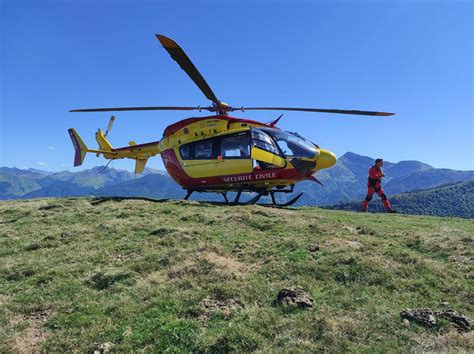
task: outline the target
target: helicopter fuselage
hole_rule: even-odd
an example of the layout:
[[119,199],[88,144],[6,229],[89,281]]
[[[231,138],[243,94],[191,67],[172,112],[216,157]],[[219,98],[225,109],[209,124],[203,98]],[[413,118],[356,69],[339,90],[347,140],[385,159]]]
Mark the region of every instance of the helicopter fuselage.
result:
[[307,179],[318,170],[332,166],[336,160],[335,155],[310,142],[297,134],[284,132],[272,125],[246,119],[235,118],[224,115],[186,119],[169,126],[165,129],[163,138],[158,145],[165,167],[172,178],[185,189],[223,191],[240,189],[245,190],[270,190],[275,187],[279,188],[293,185],[299,181]]

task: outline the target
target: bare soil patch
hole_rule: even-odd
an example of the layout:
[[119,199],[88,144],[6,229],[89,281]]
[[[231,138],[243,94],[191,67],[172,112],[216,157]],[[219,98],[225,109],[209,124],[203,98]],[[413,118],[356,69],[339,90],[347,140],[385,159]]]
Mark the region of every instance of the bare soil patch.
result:
[[35,353],[40,352],[40,345],[48,338],[48,332],[44,329],[43,325],[53,316],[53,312],[46,310],[47,311],[35,312],[28,316],[20,315],[14,317],[10,323],[13,327],[17,327],[26,323],[26,330],[19,332],[17,332],[12,339],[11,346],[14,352],[21,353]]

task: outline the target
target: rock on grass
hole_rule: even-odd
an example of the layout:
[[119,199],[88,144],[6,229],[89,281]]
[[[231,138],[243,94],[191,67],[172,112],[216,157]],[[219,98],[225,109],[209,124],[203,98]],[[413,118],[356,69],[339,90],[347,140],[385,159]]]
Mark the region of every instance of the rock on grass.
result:
[[434,311],[428,308],[424,308],[422,309],[406,309],[401,312],[400,315],[402,318],[410,321],[414,321],[420,324],[425,326],[432,327],[436,325],[436,319],[443,318],[448,320],[453,323],[454,327],[461,332],[467,332],[471,331],[472,325],[472,321],[468,317],[457,312],[452,310],[442,311]]
[[300,287],[295,287],[293,288],[285,288],[280,291],[277,296],[276,303],[280,304],[286,307],[297,307],[305,309],[310,309],[314,307],[314,299],[310,297],[311,296]]

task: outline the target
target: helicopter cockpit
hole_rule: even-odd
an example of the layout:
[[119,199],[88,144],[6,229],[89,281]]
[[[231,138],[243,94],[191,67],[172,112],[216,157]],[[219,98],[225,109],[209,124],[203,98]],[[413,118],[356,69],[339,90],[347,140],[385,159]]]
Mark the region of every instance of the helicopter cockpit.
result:
[[[254,136],[256,131],[260,130],[264,132],[269,135],[272,139],[278,146],[281,152],[288,158],[305,158],[314,159],[317,155],[318,152],[316,148],[315,144],[306,139],[301,136],[294,133],[284,131],[272,128],[260,128],[254,130]],[[273,152],[277,154],[279,152]]]

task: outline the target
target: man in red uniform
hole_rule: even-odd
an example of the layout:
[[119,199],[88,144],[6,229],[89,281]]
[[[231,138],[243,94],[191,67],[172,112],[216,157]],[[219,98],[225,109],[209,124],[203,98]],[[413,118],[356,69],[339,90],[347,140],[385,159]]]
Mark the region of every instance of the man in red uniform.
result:
[[381,198],[386,211],[391,213],[395,212],[391,207],[391,205],[385,193],[381,186],[381,180],[385,176],[382,170],[383,163],[383,159],[379,158],[375,160],[375,164],[369,170],[368,184],[368,188],[367,195],[365,199],[362,203],[362,211],[366,213],[368,205],[372,198],[375,191]]

